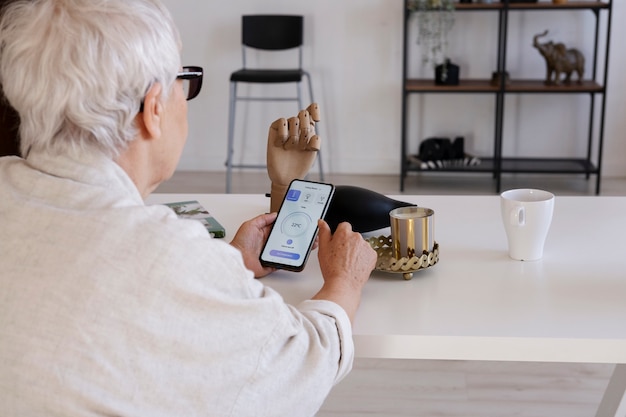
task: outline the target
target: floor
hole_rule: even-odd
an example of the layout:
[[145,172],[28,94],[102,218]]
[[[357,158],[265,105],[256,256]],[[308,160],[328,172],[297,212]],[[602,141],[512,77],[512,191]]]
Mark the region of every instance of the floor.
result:
[[[605,364],[577,364],[455,361],[419,361],[358,359],[351,374],[334,389],[316,417],[364,416],[377,417],[405,416],[444,417],[594,417],[614,366]],[[495,184],[489,176],[464,176],[429,173],[407,177],[404,193],[412,194],[495,194]],[[581,177],[561,176],[512,176],[503,178],[502,189],[522,187],[543,188],[560,195],[595,195],[595,178],[588,181]],[[168,193],[224,193],[225,175],[220,172],[178,172],[167,182],[162,184],[155,192]],[[400,194],[398,175],[343,175],[331,174],[325,178],[327,182],[364,187],[385,194]],[[269,191],[269,181],[265,172],[236,172],[233,177],[233,193],[265,193]],[[626,195],[626,178],[607,178],[602,181],[601,195]],[[625,415],[623,403],[618,415]],[[311,174],[311,180],[318,180],[317,174]]]
[[[445,194],[496,194],[496,185],[491,176],[484,174],[469,174],[431,173],[416,174],[406,177],[404,194],[436,195]],[[559,175],[544,176],[511,174],[503,176],[501,190],[513,188],[541,188],[551,191],[557,195],[595,195],[595,176],[586,181],[585,176]],[[165,193],[225,193],[225,172],[179,171],[168,181],[160,185],[156,192]],[[368,175],[326,174],[325,181],[335,184],[360,186],[384,194],[401,195],[399,175]],[[232,193],[267,193],[270,188],[270,182],[265,171],[234,171],[232,181]],[[626,177],[621,178],[603,178],[601,182],[601,195],[626,195]],[[311,180],[320,181],[319,175],[314,171],[310,176]]]
[[595,415],[614,365],[586,364],[453,361],[426,361],[358,359],[353,370],[346,379],[333,389],[317,417],[373,416],[378,417],[405,416],[442,417],[591,417]]

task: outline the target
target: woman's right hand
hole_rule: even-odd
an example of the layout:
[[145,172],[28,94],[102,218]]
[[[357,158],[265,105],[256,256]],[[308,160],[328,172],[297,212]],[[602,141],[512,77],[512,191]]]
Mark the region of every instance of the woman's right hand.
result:
[[344,308],[351,320],[353,320],[359,305],[362,290],[376,264],[377,254],[360,234],[352,231],[351,225],[346,222],[340,223],[333,235],[326,221],[321,220],[317,223],[319,228],[318,237],[319,241],[318,258],[324,281],[323,287],[312,299],[324,299],[335,302]]

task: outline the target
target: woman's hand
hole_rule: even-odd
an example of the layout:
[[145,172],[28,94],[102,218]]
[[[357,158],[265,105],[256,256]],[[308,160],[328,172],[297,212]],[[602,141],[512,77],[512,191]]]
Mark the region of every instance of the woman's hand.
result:
[[350,223],[344,222],[339,224],[334,234],[332,234],[329,225],[321,219],[318,223],[319,229],[319,245],[318,256],[321,270],[324,280],[324,284],[321,290],[312,298],[330,300],[342,306],[352,321],[354,319],[361,297],[361,292],[376,264],[377,254],[359,233],[353,232]]
[[274,271],[276,268],[264,267],[260,264],[259,257],[264,244],[268,238],[271,227],[278,213],[262,214],[245,222],[239,228],[230,244],[241,251],[246,267],[252,271],[257,279]]

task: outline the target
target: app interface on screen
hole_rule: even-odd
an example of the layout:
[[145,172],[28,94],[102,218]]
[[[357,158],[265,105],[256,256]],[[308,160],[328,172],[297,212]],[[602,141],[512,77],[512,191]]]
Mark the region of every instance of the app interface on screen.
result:
[[278,217],[264,250],[262,258],[266,261],[294,266],[299,266],[303,263],[317,227],[317,220],[323,215],[332,187],[325,184],[294,182],[287,193]]

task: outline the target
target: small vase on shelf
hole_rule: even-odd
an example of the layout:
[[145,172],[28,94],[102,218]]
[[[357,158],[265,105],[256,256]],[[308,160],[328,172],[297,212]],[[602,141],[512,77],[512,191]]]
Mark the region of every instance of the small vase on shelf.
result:
[[455,64],[451,63],[449,59],[446,59],[444,63],[435,67],[435,85],[459,85],[459,66]]

